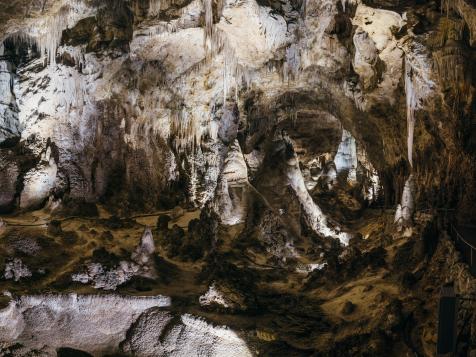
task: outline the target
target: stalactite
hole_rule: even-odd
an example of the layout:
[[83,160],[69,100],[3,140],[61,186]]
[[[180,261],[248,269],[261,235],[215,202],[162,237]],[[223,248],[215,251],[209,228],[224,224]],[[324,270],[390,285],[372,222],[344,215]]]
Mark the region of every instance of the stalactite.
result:
[[302,0],[302,2],[301,6],[299,10],[300,15],[302,19],[305,19],[307,14],[307,1],[309,0]]
[[249,70],[245,67],[241,65],[237,62],[237,57],[234,50],[230,45],[224,44],[222,48],[221,54],[223,55],[223,102],[225,105],[228,95],[234,86],[235,101],[239,100],[238,99],[238,94],[239,90],[244,82],[247,87],[249,87],[251,82],[251,75]]
[[38,44],[41,55],[46,54],[47,61],[53,66],[56,62],[56,51],[60,43],[63,30],[67,28],[68,23],[69,11],[69,7],[68,9],[64,9],[58,14],[53,15],[46,20],[45,27],[45,34],[38,39]]
[[467,68],[469,60],[465,50],[464,39],[464,34],[465,24],[463,20],[450,18],[442,18],[439,23],[438,30],[433,39],[433,47],[439,48],[433,52],[434,63],[437,71],[439,82],[448,93],[445,97],[446,103],[451,110],[456,113],[470,110],[469,107],[472,98],[471,81],[468,77],[468,72]]
[[8,38],[4,41],[11,41],[11,42],[15,48],[25,44],[29,47],[38,47],[36,39],[29,35],[24,32],[20,31],[12,34],[8,36]]
[[281,17],[270,16],[269,8],[265,7],[254,7],[255,13],[258,18],[260,31],[260,35],[264,36],[267,49],[272,50],[278,47],[282,44],[282,38],[286,37],[286,28],[287,28],[285,20]]
[[404,227],[412,226],[412,219],[414,212],[414,202],[415,184],[413,176],[413,147],[414,143],[415,113],[420,104],[419,99],[424,95],[422,86],[417,77],[416,79],[416,74],[408,58],[405,56],[405,82],[406,104],[407,126],[407,142],[408,160],[412,172],[406,181],[402,195],[401,204],[397,207],[397,211],[395,217],[395,221],[400,229]]
[[405,82],[407,121],[407,142],[408,160],[412,168],[413,166],[413,146],[414,138],[415,116],[415,112],[417,108],[418,104],[417,93],[416,93],[413,81],[413,71],[411,65],[407,59],[405,61]]
[[431,43],[432,46],[441,48],[446,44],[448,40],[458,41],[462,41],[464,36],[465,25],[464,21],[460,19],[448,18],[441,18],[439,21],[438,28],[437,32],[432,36]]
[[176,149],[181,152],[189,150],[193,152],[196,145],[200,143],[202,134],[201,127],[201,121],[198,112],[190,113],[186,109],[182,109],[177,112],[172,114],[171,127],[171,131]]
[[189,196],[192,203],[195,203],[197,200],[197,189],[199,181],[198,179],[198,175],[195,163],[195,158],[196,157],[192,156],[190,161],[190,179]]
[[149,12],[148,10],[149,15],[155,17],[159,16],[160,11],[161,7],[161,0],[149,0]]
[[447,15],[447,16],[449,15],[450,7],[450,0],[441,0],[441,11]]
[[213,41],[213,31],[214,33],[213,24],[213,13],[212,0],[202,0],[204,16],[205,21],[204,36],[204,44],[205,50],[210,56],[214,50]]
[[[211,0],[202,0],[201,4],[204,21],[204,36],[206,56],[204,61],[191,68],[187,74],[191,76],[194,72],[200,75],[204,65],[214,62],[223,64],[221,76],[222,80],[223,103],[224,105],[232,94],[238,102],[239,90],[244,87],[249,88],[261,69],[250,68],[238,62],[240,57],[236,55],[233,43],[229,42],[226,31],[213,25],[215,7]],[[214,129],[209,113],[205,113],[206,109],[197,114],[197,107],[193,111],[181,110],[181,115],[175,115],[171,131],[176,148],[180,150],[191,147],[191,142],[199,143],[202,135],[207,134],[213,135]],[[266,21],[261,22],[263,34],[268,48],[276,46],[277,40],[284,36],[280,31],[285,33],[286,28],[284,20],[269,19],[269,10],[266,10]],[[299,66],[297,59],[297,49],[292,48],[289,52],[289,58],[294,74]],[[263,10],[259,6],[255,6],[257,12],[261,17]],[[184,84],[177,83],[177,87],[184,88]],[[220,12],[220,1],[216,11]],[[156,28],[159,32],[165,30],[162,28]],[[196,118],[191,121],[191,117]]]
[[65,54],[68,54],[74,60],[75,66],[78,69],[81,73],[80,69],[85,67],[86,66],[85,57],[85,51],[86,53],[85,47],[81,46],[61,46],[57,51],[58,55],[61,56]]
[[64,30],[72,26],[78,21],[81,16],[87,16],[90,11],[87,3],[82,0],[70,0],[63,5],[57,12],[44,18],[40,24],[36,24],[30,28],[26,28],[24,32],[33,38],[41,55],[45,55],[48,63],[51,65],[56,65],[56,52],[61,40],[63,30]]
[[293,44],[286,48],[285,59],[285,64],[283,67],[283,76],[285,81],[293,79],[297,79],[300,71],[300,55],[299,50],[297,45],[293,43]]

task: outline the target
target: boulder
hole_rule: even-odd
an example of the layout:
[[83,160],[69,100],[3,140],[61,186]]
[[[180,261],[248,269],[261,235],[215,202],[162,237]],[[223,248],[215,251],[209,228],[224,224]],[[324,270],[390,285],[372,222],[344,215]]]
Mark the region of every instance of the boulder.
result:
[[32,273],[29,268],[25,265],[21,259],[17,258],[14,258],[6,263],[4,274],[4,278],[8,280],[13,280],[17,282],[22,279],[31,277]]

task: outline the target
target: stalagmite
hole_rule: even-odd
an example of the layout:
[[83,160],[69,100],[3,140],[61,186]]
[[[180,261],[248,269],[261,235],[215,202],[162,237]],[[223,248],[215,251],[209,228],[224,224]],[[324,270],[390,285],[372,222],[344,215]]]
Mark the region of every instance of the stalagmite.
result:
[[411,227],[413,224],[413,216],[415,209],[414,199],[415,189],[415,184],[414,179],[412,173],[406,181],[404,187],[401,204],[398,205],[397,208],[394,221],[397,225],[399,229],[407,227]]
[[207,292],[201,296],[199,298],[199,302],[201,306],[208,306],[216,304],[219,305],[223,306],[225,308],[229,308],[230,304],[228,300],[224,294],[218,289],[216,284],[215,282],[210,285],[210,286]]
[[381,189],[380,179],[377,171],[371,163],[365,150],[361,145],[357,145],[357,154],[359,166],[361,172],[364,176],[364,183],[362,188],[362,192],[365,199],[369,202],[375,202],[379,198],[379,194]]
[[342,139],[340,144],[336,155],[334,160],[336,168],[338,174],[344,171],[348,172],[347,177],[348,182],[352,184],[357,182],[356,170],[358,165],[356,143],[354,138],[345,128],[342,132]]
[[5,280],[13,279],[14,281],[18,281],[22,279],[31,277],[32,273],[28,267],[24,264],[22,260],[18,258],[14,258],[14,259],[6,263],[5,267],[5,271],[3,276]]
[[342,244],[347,245],[350,238],[349,234],[348,234],[330,226],[326,217],[318,205],[313,200],[306,187],[299,165],[299,161],[297,155],[295,154],[287,163],[287,177],[290,185],[296,193],[298,199],[306,213],[307,219],[310,225],[314,231],[325,236],[328,236],[339,239]]
[[132,254],[130,260],[122,260],[115,266],[109,267],[97,262],[90,262],[78,273],[72,274],[71,279],[84,284],[92,283],[95,289],[114,290],[119,286],[127,282],[135,276],[143,277],[151,279],[157,278],[157,272],[155,268],[154,259],[155,246],[153,236],[150,228],[146,227],[141,238],[140,242]]
[[405,222],[410,222],[414,212],[414,196],[415,186],[413,175],[410,175],[405,184],[402,196],[402,216]]
[[51,150],[48,148],[47,152],[42,155],[41,165],[38,167],[29,171],[25,176],[24,181],[24,188],[20,197],[20,207],[25,208],[33,208],[41,204],[50,194],[55,185],[58,168],[55,159],[51,154]]
[[242,222],[246,216],[247,203],[246,198],[248,190],[248,169],[237,139],[231,144],[223,165],[222,176],[217,188],[215,195],[215,206],[220,215],[222,223],[229,225],[233,225]]

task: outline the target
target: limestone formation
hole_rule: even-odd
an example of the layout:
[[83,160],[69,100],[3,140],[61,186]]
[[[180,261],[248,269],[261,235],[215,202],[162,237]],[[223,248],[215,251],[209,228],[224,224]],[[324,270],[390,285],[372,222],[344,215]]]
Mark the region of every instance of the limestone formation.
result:
[[132,278],[136,276],[140,277],[153,278],[157,277],[154,258],[155,246],[152,234],[151,229],[146,227],[140,241],[135,250],[131,255],[131,260],[121,260],[116,266],[110,267],[104,266],[99,262],[93,262],[89,263],[83,268],[83,272],[77,273],[72,275],[72,280],[83,284],[92,283],[95,289],[114,290],[119,286],[127,282]]
[[19,280],[24,278],[28,278],[32,276],[32,274],[29,268],[23,263],[21,259],[17,258],[15,258],[9,262],[5,264],[5,270],[3,276],[6,279],[12,279],[15,281],[19,281]]
[[[0,355],[29,356],[67,355],[208,356],[361,356],[435,356],[438,327],[438,298],[441,285],[453,281],[459,296],[476,294],[471,272],[471,245],[447,239],[457,231],[471,240],[476,219],[476,78],[473,64],[476,58],[476,1],[468,0],[22,0],[3,1],[0,20],[0,291],[12,291],[0,297]],[[472,304],[465,300],[457,325],[459,338],[454,355],[471,355],[476,349]]]

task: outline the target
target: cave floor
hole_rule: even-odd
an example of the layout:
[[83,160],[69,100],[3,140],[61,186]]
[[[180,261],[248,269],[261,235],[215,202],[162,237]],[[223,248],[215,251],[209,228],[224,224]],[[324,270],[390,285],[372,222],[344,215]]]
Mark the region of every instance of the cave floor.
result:
[[[400,311],[411,310],[415,305],[424,304],[425,294],[418,296],[418,290],[402,286],[402,273],[406,268],[395,268],[395,261],[400,259],[405,247],[414,237],[392,237],[384,233],[393,220],[393,213],[379,210],[366,210],[361,219],[353,221],[349,226],[353,233],[360,233],[363,238],[358,244],[359,256],[349,259],[357,262],[327,278],[317,270],[303,271],[295,268],[313,263],[316,255],[308,255],[309,241],[296,242],[296,257],[293,265],[270,265],[263,253],[238,243],[244,224],[220,228],[220,236],[216,248],[220,256],[224,256],[246,274],[252,275],[256,281],[255,290],[242,293],[257,305],[240,311],[205,308],[199,304],[199,297],[207,291],[209,285],[200,275],[209,262],[202,260],[194,262],[168,258],[161,244],[162,233],[153,229],[157,253],[162,262],[158,267],[158,279],[127,283],[118,287],[116,293],[135,296],[167,295],[172,298],[172,310],[201,316],[219,325],[225,325],[245,333],[247,340],[265,355],[272,355],[274,349],[284,344],[292,350],[300,351],[325,350],[330,341],[343,343],[357,335],[372,336],[387,324],[392,330],[393,306],[397,304]],[[16,282],[9,280],[0,280],[0,290],[17,295],[45,293],[107,294],[112,292],[98,290],[89,285],[71,281],[71,275],[79,270],[81,265],[90,259],[95,249],[102,248],[121,258],[130,256],[139,241],[146,226],[155,226],[159,214],[138,216],[122,227],[110,228],[107,224],[111,214],[100,207],[100,216],[93,218],[70,217],[62,221],[63,232],[77,232],[74,239],[64,239],[69,235],[55,236],[48,233],[46,223],[53,218],[45,210],[1,217],[8,224],[0,232],[0,257],[4,260],[16,253],[13,241],[35,242],[40,247],[33,252],[20,253],[22,261],[33,270],[43,269],[46,273]],[[185,211],[169,222],[169,228],[176,224],[186,230],[189,221],[200,216],[200,210]],[[383,246],[385,259],[377,265],[366,253]],[[410,351],[409,343],[395,337],[399,351]],[[430,332],[430,340],[435,338]]]

